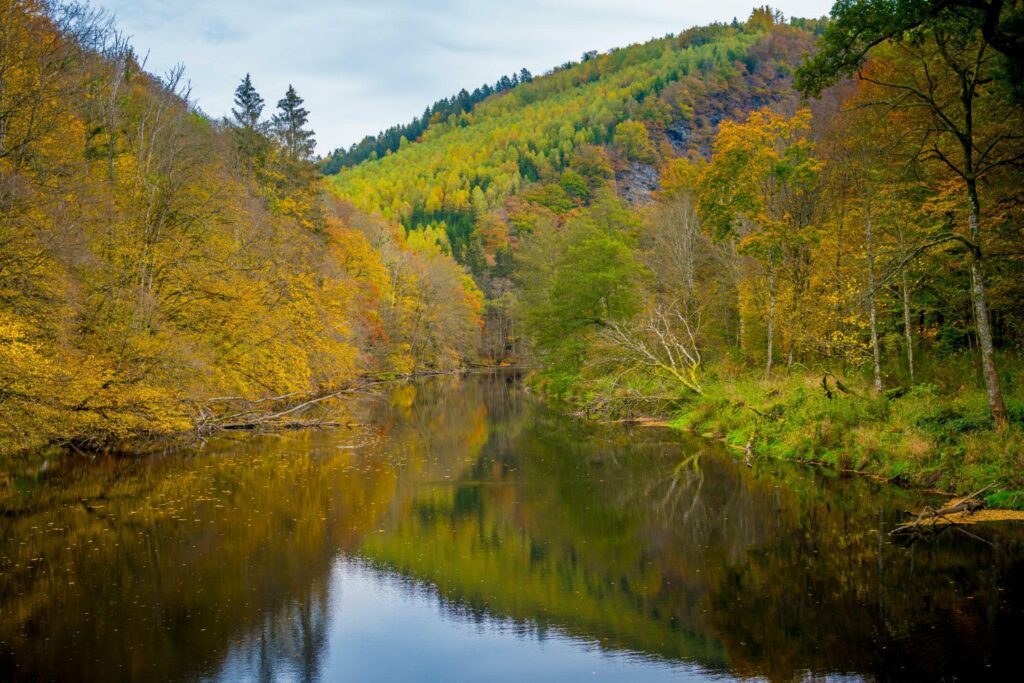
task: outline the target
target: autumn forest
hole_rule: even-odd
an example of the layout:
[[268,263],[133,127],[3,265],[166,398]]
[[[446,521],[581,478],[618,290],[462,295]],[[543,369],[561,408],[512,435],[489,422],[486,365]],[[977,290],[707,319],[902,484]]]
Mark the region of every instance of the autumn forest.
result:
[[1024,154],[1020,3],[838,1],[829,19],[796,19],[764,6],[742,21],[712,24],[602,53],[593,51],[538,76],[525,70],[429,105],[422,116],[318,159],[303,99],[293,88],[272,98],[243,73],[230,116],[215,119],[194,106],[183,71],[151,74],[107,13],[85,5],[11,0],[0,7],[0,449],[14,453],[45,447],[86,453],[143,438],[204,433],[270,412],[297,418],[362,382],[496,364],[535,367],[531,384],[567,410],[597,420],[654,418],[721,439],[753,456],[812,461],[958,492],[995,481],[991,495],[1004,506],[1024,506],[1024,395],[1021,390],[1024,314],[1021,189]]
[[[519,3],[335,3],[0,0],[0,680],[279,681],[1002,681],[1019,679],[1024,618],[1024,0],[835,0],[826,16],[802,18],[766,5],[708,22],[731,9],[662,0]],[[184,67],[154,68],[153,36],[181,47]]]

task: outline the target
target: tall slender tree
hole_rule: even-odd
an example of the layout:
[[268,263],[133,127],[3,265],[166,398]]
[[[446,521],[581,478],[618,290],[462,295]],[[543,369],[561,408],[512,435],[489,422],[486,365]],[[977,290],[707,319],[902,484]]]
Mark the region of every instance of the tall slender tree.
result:
[[232,110],[232,125],[236,147],[242,155],[252,161],[258,166],[265,160],[270,144],[266,136],[267,124],[261,120],[265,102],[254,86],[248,72],[236,89],[234,100],[235,106]]
[[264,100],[254,87],[249,73],[247,73],[235,91],[234,103],[237,108],[231,108],[235,123],[240,127],[257,130],[261,127],[260,121],[264,107]]
[[273,116],[272,121],[273,131],[289,155],[297,159],[307,160],[312,157],[315,146],[314,131],[306,129],[309,112],[302,106],[304,100],[298,96],[293,86],[290,84],[284,97],[277,102],[278,113]]

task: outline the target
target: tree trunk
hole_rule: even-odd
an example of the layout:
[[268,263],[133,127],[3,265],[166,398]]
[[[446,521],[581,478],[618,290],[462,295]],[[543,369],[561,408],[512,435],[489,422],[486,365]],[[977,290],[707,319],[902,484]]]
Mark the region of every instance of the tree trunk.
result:
[[1008,425],[1008,419],[995,366],[992,334],[985,291],[984,259],[980,231],[980,219],[981,207],[977,184],[977,172],[975,152],[973,104],[977,96],[976,90],[983,51],[978,51],[978,59],[973,71],[960,68],[943,51],[943,55],[959,77],[963,118],[963,129],[955,132],[961,144],[963,162],[960,174],[965,184],[968,199],[970,238],[973,244],[971,250],[971,291],[978,345],[981,355],[982,367],[990,410],[997,428],[1002,429]]
[[770,257],[768,269],[769,308],[767,322],[767,350],[766,371],[765,380],[770,382],[773,362],[773,341],[775,310],[776,301],[775,284],[775,258],[774,254]]
[[981,353],[982,366],[990,409],[997,427],[1001,429],[1007,426],[1008,418],[1000,387],[994,360],[994,350],[984,283],[984,263],[980,240],[980,229],[979,224],[980,202],[978,198],[976,183],[973,179],[968,179],[967,185],[970,202],[969,224],[973,243],[971,266],[972,287],[971,292],[976,321],[978,345]]
[[742,311],[742,307],[738,306],[737,311],[737,347],[740,351],[744,351],[745,331],[745,325]]
[[872,237],[872,228],[870,206],[870,198],[867,198],[865,204],[865,227],[868,273],[870,332],[873,356],[874,386],[876,393],[881,393],[883,389],[880,362],[880,348],[877,327],[877,317],[876,288],[874,268],[874,253]]
[[906,350],[906,355],[908,367],[910,384],[914,382],[914,372],[913,337],[911,325],[910,296],[905,272],[901,272],[901,282],[903,313],[904,331]]
[[[914,383],[914,373],[913,338],[911,322],[910,297],[909,289],[907,281],[906,268],[900,270],[901,280],[901,294],[903,313],[904,335],[905,339],[907,363],[910,383]],[[898,232],[900,249],[901,253],[905,252],[905,243],[903,229],[899,227]]]
[[736,250],[734,241],[729,247],[730,251],[729,253],[731,270],[730,274],[735,291],[736,301],[737,326],[736,341],[737,347],[741,353],[741,358],[746,348],[747,332],[743,312],[743,296],[739,272],[742,268],[742,264]]

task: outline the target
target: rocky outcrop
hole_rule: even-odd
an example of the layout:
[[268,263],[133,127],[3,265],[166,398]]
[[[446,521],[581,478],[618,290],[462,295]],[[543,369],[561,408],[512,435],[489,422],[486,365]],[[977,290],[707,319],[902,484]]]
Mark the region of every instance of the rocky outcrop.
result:
[[676,155],[684,156],[689,149],[691,141],[691,132],[684,121],[679,121],[668,126],[665,130],[666,136]]
[[633,205],[644,205],[652,202],[651,193],[659,188],[659,175],[656,166],[632,160],[626,168],[616,171],[615,177],[618,195]]

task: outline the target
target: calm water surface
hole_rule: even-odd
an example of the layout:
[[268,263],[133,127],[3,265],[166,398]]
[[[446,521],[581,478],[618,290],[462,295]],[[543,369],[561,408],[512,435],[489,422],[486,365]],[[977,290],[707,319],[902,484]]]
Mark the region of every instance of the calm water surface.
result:
[[906,510],[927,503],[919,494],[805,468],[758,462],[750,469],[714,443],[684,440],[669,431],[598,427],[558,415],[527,394],[512,374],[436,378],[397,388],[365,408],[368,427],[211,444],[200,454],[62,464],[32,463],[0,475],[0,680],[608,681],[767,680],[1019,680],[1024,638],[1024,532],[1012,525],[948,532],[926,542],[896,544],[886,534]]

